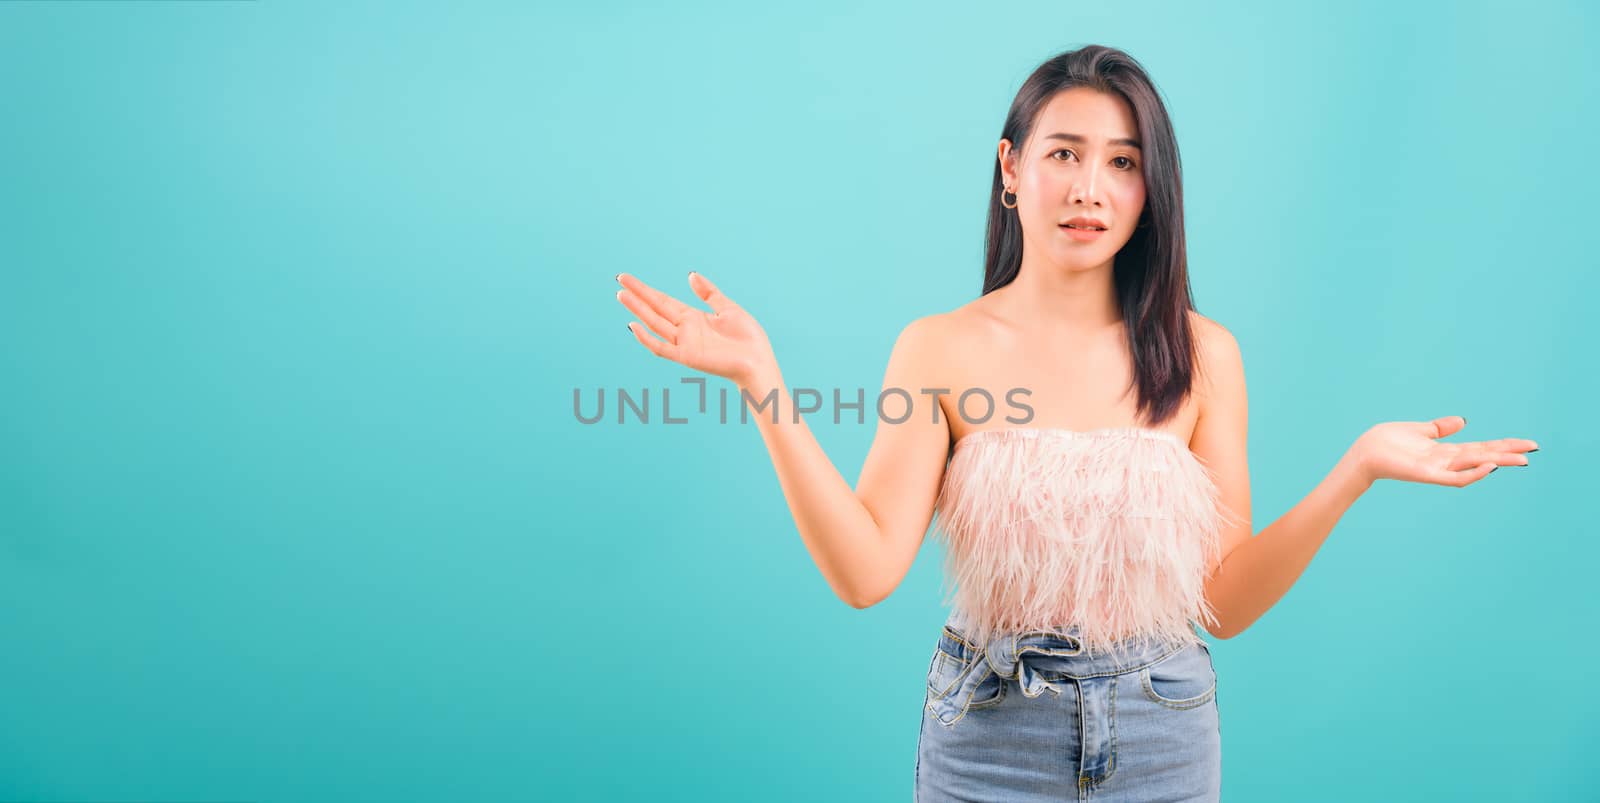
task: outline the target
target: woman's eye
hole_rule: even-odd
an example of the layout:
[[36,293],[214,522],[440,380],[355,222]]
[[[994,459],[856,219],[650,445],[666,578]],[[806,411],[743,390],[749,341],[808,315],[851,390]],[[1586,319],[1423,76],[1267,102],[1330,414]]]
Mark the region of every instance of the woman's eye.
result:
[[[1129,158],[1125,156],[1118,156],[1113,161],[1120,164],[1120,169],[1126,170],[1130,170],[1136,167],[1135,163]],[[1062,149],[1052,153],[1051,157],[1058,157],[1063,154],[1073,155],[1071,151],[1066,149]],[[1059,161],[1064,161],[1064,159],[1056,159]]]

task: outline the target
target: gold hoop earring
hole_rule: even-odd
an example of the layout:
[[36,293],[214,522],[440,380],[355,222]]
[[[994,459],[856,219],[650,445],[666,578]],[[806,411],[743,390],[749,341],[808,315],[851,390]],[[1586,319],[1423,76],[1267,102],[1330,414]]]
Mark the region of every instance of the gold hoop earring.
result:
[[1017,208],[1017,197],[1013,191],[1013,204],[1005,204],[1004,197],[1007,192],[1011,192],[1010,188],[1004,188],[1000,196],[1001,205],[1009,209],[1013,209]]

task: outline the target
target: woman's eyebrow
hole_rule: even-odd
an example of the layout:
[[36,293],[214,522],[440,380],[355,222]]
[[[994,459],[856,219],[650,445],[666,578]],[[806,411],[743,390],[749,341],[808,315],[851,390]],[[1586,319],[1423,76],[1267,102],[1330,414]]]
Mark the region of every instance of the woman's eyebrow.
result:
[[[1086,138],[1077,134],[1057,132],[1047,135],[1044,139],[1058,139],[1080,144],[1085,142]],[[1108,144],[1117,145],[1126,145],[1138,149],[1142,149],[1139,142],[1135,139],[1127,138],[1108,139]]]

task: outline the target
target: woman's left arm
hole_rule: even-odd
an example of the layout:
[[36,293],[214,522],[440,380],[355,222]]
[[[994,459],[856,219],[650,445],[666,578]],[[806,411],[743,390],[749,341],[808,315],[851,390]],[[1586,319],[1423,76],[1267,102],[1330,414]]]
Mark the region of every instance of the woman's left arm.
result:
[[1425,422],[1390,422],[1378,424],[1361,435],[1309,495],[1252,538],[1249,476],[1246,456],[1247,398],[1241,354],[1236,340],[1225,328],[1197,315],[1196,330],[1205,366],[1199,416],[1190,448],[1213,473],[1226,514],[1221,539],[1220,562],[1211,567],[1204,591],[1219,621],[1204,624],[1212,635],[1226,640],[1242,632],[1287,594],[1346,510],[1379,478],[1463,487],[1483,478],[1500,465],[1529,465],[1525,453],[1538,449],[1534,441],[1514,437],[1480,442],[1442,443],[1435,440],[1458,432],[1465,424],[1464,417],[1448,416]]

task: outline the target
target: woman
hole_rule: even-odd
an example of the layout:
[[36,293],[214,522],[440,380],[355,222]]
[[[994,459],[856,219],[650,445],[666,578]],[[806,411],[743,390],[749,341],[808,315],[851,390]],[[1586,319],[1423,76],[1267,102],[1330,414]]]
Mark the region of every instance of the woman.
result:
[[[918,800],[1216,800],[1220,790],[1220,734],[1210,650],[1193,625],[1225,640],[1242,632],[1288,591],[1344,511],[1379,478],[1465,487],[1503,465],[1527,465],[1532,440],[1439,443],[1465,426],[1463,417],[1377,424],[1359,437],[1322,483],[1285,515],[1252,538],[1246,446],[1246,391],[1239,345],[1225,328],[1195,312],[1187,281],[1179,152],[1164,105],[1142,66],[1122,51],[1091,45],[1047,60],[1021,86],[1003,126],[991,193],[983,293],[958,309],[912,321],[892,348],[884,383],[908,408],[877,432],[853,492],[804,424],[787,414],[755,416],[801,536],[835,593],[854,607],[870,607],[890,594],[909,569],[935,516],[956,598],[931,660],[916,774]],[[655,336],[628,325],[635,338],[656,355],[732,380],[754,399],[788,397],[771,345],[756,321],[705,277],[691,272],[689,286],[713,311],[699,311],[623,273],[618,298]],[[1025,414],[1000,415],[1000,397]]]

